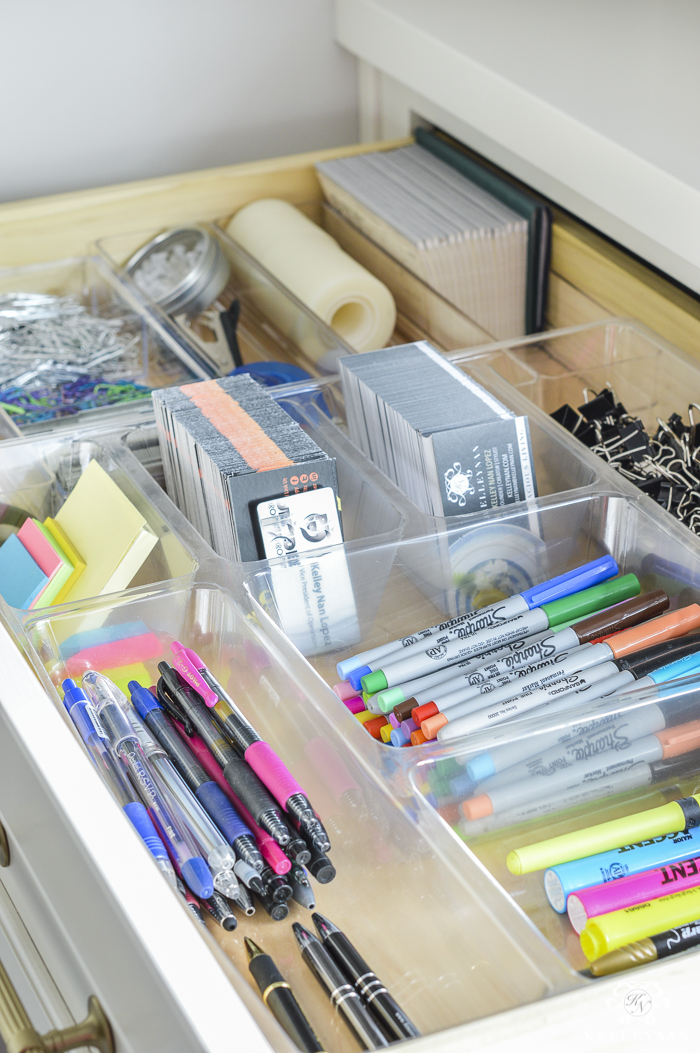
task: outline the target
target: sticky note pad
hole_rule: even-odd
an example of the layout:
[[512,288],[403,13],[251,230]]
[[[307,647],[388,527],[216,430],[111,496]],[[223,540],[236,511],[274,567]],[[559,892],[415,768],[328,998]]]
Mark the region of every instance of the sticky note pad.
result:
[[28,609],[48,583],[48,576],[44,573],[16,535],[12,535],[0,546],[0,593],[9,605],[17,608]]
[[58,551],[64,553],[67,559],[73,566],[73,571],[60,590],[55,598],[54,603],[62,603],[70,590],[85,569],[85,563],[80,555],[65,533],[53,519],[49,516],[41,527],[53,540]]
[[154,681],[146,666],[142,663],[132,664],[104,670],[104,675],[108,677],[128,698],[130,693],[128,687],[130,681],[135,680],[143,687],[148,688],[152,686]]
[[34,609],[47,607],[56,602],[56,597],[73,573],[73,566],[65,554],[45,531],[42,525],[33,519],[26,519],[17,536],[32,557],[48,578],[48,584],[32,605]]
[[157,542],[157,538],[144,518],[96,460],[92,460],[54,519],[80,553],[86,568],[64,598],[68,601],[74,601],[123,589],[127,587]]

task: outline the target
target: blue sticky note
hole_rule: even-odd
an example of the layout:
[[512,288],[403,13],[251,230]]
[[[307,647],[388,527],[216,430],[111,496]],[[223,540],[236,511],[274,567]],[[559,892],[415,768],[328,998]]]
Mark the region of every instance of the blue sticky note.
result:
[[48,583],[48,577],[37,564],[16,535],[11,535],[0,547],[0,593],[9,605],[17,608],[28,609]]

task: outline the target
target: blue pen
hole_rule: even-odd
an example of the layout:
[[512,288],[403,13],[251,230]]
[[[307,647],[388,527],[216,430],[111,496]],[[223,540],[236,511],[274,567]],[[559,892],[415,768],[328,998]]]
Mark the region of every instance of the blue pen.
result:
[[128,686],[132,703],[138,714],[166,752],[182,778],[205,810],[242,860],[257,871],[262,871],[264,863],[253,834],[219,786],[210,779],[189,748],[177,732],[155,696],[136,681],[131,681]]
[[159,868],[174,889],[178,880],[166,850],[145,807],[138,799],[121,769],[114,761],[101,731],[95,722],[94,712],[86,695],[71,678],[62,682],[64,693],[64,704],[86,747],[97,768],[151,854]]
[[112,751],[124,763],[143,802],[153,813],[172,850],[183,879],[195,895],[205,899],[210,897],[214,889],[211,873],[205,860],[199,856],[195,845],[188,831],[164,801],[155,784],[150,767],[135,733],[119,702],[116,687],[105,675],[89,670],[82,678],[82,686],[93,706],[104,729]]
[[426,638],[435,637],[434,644],[444,643],[470,635],[475,632],[506,621],[535,608],[592,587],[618,574],[618,567],[612,556],[605,556],[537,585],[521,593],[449,621],[443,622],[409,636],[361,653],[337,664],[337,671],[340,678],[349,680],[354,689],[361,689],[361,677],[382,667],[382,661],[389,662],[396,661],[422,647]]

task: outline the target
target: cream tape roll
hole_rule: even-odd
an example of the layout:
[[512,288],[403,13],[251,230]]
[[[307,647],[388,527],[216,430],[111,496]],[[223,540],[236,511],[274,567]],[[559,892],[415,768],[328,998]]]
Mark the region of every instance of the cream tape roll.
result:
[[[242,208],[228,224],[227,233],[254,257],[300,300],[357,351],[375,350],[386,346],[395,326],[396,310],[392,295],[384,284],[342,250],[334,239],[289,203],[279,199],[261,199]],[[299,315],[270,290],[261,290],[261,306],[286,334],[293,338],[315,360],[327,351],[310,332],[299,332]]]

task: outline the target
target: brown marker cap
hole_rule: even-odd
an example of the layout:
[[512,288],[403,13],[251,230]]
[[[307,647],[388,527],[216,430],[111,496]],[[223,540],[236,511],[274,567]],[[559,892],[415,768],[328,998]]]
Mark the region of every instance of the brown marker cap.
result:
[[586,618],[572,627],[581,644],[588,643],[602,636],[624,630],[656,617],[669,608],[670,599],[664,590],[658,589],[651,592],[631,598]]
[[413,709],[417,706],[416,698],[412,697],[400,703],[393,707],[393,712],[397,719],[402,722],[410,717]]

